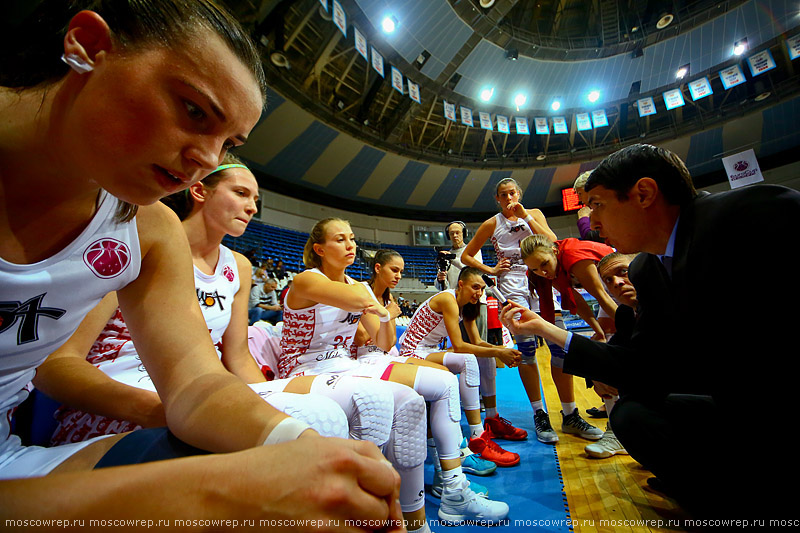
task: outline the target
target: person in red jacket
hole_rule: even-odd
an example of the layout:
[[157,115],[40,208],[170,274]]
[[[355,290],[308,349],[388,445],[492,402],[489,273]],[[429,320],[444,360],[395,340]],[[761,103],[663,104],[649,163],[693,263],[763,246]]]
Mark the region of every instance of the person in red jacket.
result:
[[602,309],[612,317],[616,311],[617,305],[606,291],[596,267],[598,261],[613,251],[611,247],[601,243],[571,238],[560,240],[554,242],[542,235],[532,235],[521,241],[521,255],[528,268],[529,285],[537,291],[541,300],[540,305],[540,314],[549,322],[554,323],[555,309],[551,295],[553,285],[561,295],[561,306],[573,313],[577,313],[595,332],[594,339],[605,340],[605,333],[577,287],[583,288],[598,301]]

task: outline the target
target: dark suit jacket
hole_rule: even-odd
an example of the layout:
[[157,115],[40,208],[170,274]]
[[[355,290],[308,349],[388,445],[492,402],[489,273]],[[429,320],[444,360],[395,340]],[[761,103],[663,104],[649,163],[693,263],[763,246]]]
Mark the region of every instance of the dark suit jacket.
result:
[[672,275],[668,274],[658,257],[650,254],[640,254],[631,265],[629,276],[636,289],[640,306],[629,346],[612,346],[574,335],[563,367],[566,372],[608,383],[631,394],[662,396],[669,393],[711,394],[719,403],[741,405],[780,401],[796,378],[798,353],[793,329],[800,327],[800,308],[793,301],[798,265],[790,260],[798,246],[795,226],[800,220],[800,193],[783,187],[767,185],[755,185],[722,193],[699,196],[688,205],[682,207],[677,230]]

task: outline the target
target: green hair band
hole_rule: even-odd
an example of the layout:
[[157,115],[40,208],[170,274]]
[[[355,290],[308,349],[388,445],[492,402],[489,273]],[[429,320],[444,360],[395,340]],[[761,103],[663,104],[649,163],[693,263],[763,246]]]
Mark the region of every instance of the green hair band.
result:
[[242,168],[249,171],[248,167],[242,164],[235,163],[233,164],[224,164],[219,166],[212,172],[209,175],[228,169],[233,168]]

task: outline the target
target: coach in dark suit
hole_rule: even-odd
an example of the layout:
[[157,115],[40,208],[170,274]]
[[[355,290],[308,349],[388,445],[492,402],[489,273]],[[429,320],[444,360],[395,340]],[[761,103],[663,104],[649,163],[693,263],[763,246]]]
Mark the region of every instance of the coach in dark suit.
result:
[[595,169],[585,186],[592,212],[592,226],[622,253],[642,252],[631,265],[629,275],[640,300],[636,324],[628,346],[611,346],[553,331],[528,313],[510,322],[512,329],[528,329],[567,346],[564,371],[597,380],[626,391],[625,397],[614,408],[611,421],[618,438],[633,457],[657,476],[691,511],[718,516],[777,516],[771,513],[795,514],[780,486],[797,474],[793,417],[788,414],[791,388],[796,381],[798,352],[795,341],[800,315],[793,296],[798,238],[795,226],[800,220],[800,193],[780,186],[755,185],[717,194],[697,194],[685,164],[669,151],[647,145],[634,145],[609,156]]

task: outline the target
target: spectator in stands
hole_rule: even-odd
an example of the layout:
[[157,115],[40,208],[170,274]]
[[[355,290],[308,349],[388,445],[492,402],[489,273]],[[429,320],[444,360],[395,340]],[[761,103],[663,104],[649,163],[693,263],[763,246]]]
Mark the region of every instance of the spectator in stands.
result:
[[275,266],[274,273],[274,277],[279,281],[284,279],[287,275],[284,263],[282,260],[278,260]]
[[272,258],[268,258],[262,265],[263,270],[264,269],[267,274],[267,278],[275,278],[275,267],[274,262]]
[[[783,356],[794,343],[793,331],[775,327],[774,315],[791,324],[800,322],[798,307],[783,291],[754,289],[742,295],[742,270],[730,258],[748,242],[759,244],[754,260],[766,271],[785,262],[787,243],[796,242],[795,226],[800,214],[800,193],[775,185],[752,185],[717,194],[697,194],[688,169],[676,155],[664,149],[646,145],[633,145],[608,156],[593,172],[586,184],[593,227],[622,253],[642,252],[630,265],[630,278],[638,296],[638,317],[628,346],[607,345],[564,332],[526,311],[516,320],[517,308],[511,308],[504,317],[513,330],[539,334],[566,347],[565,370],[617,387],[625,392],[610,416],[615,434],[631,456],[656,475],[658,480],[694,512],[721,518],[792,516],[796,500],[791,492],[771,489],[798,475],[793,439],[771,439],[768,464],[744,457],[739,446],[720,445],[720,428],[741,427],[741,420],[759,420],[759,427],[778,428],[785,425],[785,406],[791,403],[797,375],[797,358]],[[771,363],[752,362],[753,346],[745,338],[757,339],[757,356],[769,356]],[[778,409],[766,408],[758,401],[742,401],[743,396],[766,399]],[[688,342],[669,342],[677,333]],[[674,445],[690,437],[691,446]],[[754,310],[743,315],[741,309]]]
[[282,320],[282,308],[279,302],[277,292],[277,281],[273,278],[268,278],[263,285],[256,285],[251,289],[249,301],[250,306],[249,313],[249,320],[251,325],[262,320],[266,321],[274,325]]

